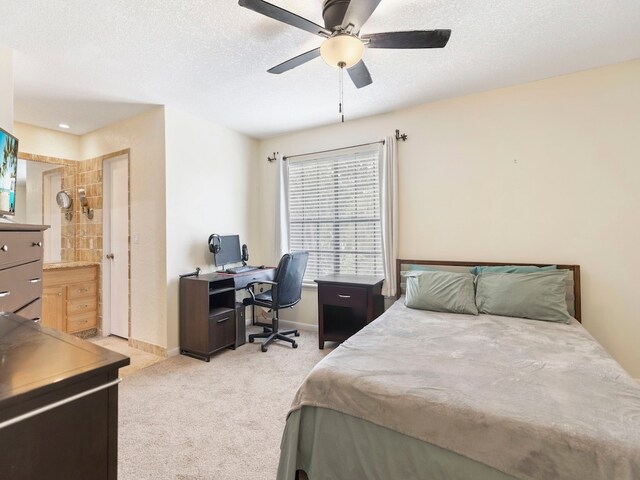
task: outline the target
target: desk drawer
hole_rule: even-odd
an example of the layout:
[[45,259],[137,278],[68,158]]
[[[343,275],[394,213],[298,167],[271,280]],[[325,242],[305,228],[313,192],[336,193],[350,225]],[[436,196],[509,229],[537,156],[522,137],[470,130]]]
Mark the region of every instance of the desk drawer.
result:
[[31,262],[41,260],[43,255],[43,250],[42,246],[43,236],[42,232],[0,232],[0,269]]
[[367,292],[365,288],[341,286],[339,285],[319,285],[319,302],[323,304],[350,307],[366,307],[367,303]]
[[210,351],[213,351],[228,345],[235,344],[235,311],[232,309],[225,309],[225,311],[211,316],[209,318],[209,347]]
[[28,304],[37,298],[41,297],[42,291],[42,261],[38,261],[27,264],[7,269],[0,271],[0,311],[5,312],[14,312],[18,309]]

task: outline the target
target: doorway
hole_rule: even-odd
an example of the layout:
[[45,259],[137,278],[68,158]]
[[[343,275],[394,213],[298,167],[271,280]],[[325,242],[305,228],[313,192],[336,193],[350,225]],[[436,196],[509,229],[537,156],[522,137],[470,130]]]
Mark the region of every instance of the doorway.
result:
[[61,247],[62,215],[59,207],[56,202],[56,195],[62,188],[62,173],[60,169],[45,171],[42,174],[43,181],[42,204],[42,224],[51,226],[44,231],[44,246],[43,259],[44,263],[56,263],[61,261]]
[[102,326],[104,335],[115,335],[126,339],[130,337],[129,317],[129,153],[103,159],[103,271],[103,319]]

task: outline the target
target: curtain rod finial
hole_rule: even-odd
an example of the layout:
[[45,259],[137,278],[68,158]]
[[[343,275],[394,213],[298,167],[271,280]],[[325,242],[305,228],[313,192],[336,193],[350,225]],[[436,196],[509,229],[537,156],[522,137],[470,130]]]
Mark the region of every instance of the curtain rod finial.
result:
[[396,140],[401,141],[399,140],[406,141],[408,138],[407,134],[401,134],[399,130],[397,128],[395,132],[396,133],[396,137],[395,135]]
[[271,163],[272,163],[276,161],[276,159],[278,152],[274,152],[273,155],[273,157],[269,157],[268,155],[267,160]]

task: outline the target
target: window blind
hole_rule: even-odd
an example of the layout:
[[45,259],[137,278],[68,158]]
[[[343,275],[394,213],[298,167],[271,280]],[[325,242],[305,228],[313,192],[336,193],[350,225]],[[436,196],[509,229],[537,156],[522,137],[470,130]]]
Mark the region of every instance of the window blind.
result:
[[310,156],[289,160],[289,208],[290,250],[306,250],[310,253],[304,281],[310,283],[320,276],[336,273],[358,275],[383,275],[381,227],[379,165],[380,145],[371,145]]

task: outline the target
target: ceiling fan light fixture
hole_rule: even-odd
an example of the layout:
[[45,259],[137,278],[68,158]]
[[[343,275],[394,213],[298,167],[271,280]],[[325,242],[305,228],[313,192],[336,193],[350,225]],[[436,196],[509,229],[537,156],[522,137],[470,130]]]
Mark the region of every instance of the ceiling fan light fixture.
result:
[[362,58],[364,51],[364,44],[358,37],[346,34],[339,34],[325,40],[322,44],[320,50],[321,55],[324,61],[330,66],[338,68],[340,67],[349,68],[357,64]]

